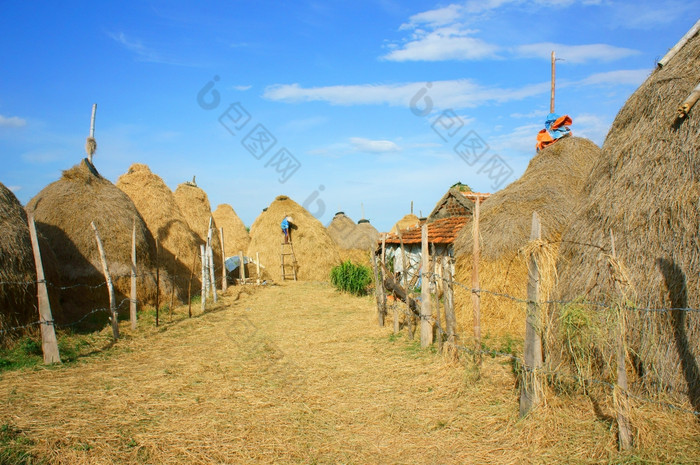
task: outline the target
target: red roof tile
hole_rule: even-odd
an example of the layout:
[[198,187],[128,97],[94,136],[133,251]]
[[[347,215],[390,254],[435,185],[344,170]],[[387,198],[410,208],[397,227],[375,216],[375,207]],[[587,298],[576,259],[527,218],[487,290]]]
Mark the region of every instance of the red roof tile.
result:
[[[436,220],[428,224],[428,241],[437,244],[452,244],[461,230],[470,218],[468,217],[451,217]],[[421,244],[421,226],[401,231],[402,237],[404,244]],[[392,233],[387,236],[386,241],[387,244],[400,244],[399,235]]]

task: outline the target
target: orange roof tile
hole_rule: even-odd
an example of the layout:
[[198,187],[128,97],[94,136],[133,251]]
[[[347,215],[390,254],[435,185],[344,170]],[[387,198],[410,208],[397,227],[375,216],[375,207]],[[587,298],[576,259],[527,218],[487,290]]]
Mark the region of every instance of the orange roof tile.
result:
[[[461,230],[470,218],[468,217],[451,217],[436,220],[428,224],[428,241],[437,244],[452,244]],[[421,244],[421,226],[401,231],[402,237],[404,244]],[[400,244],[399,235],[392,233],[386,237],[386,244]]]

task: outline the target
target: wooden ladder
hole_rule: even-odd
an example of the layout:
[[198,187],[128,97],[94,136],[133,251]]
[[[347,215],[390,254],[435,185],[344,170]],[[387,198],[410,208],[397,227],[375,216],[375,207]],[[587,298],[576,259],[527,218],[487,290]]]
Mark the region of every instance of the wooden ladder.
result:
[[[293,278],[297,282],[297,264],[292,243],[290,241],[286,243],[284,242],[281,243],[281,276],[283,281],[289,278]],[[289,259],[287,259],[287,263],[285,263],[285,256],[291,256],[291,263],[289,263]],[[289,269],[291,266],[291,272]]]

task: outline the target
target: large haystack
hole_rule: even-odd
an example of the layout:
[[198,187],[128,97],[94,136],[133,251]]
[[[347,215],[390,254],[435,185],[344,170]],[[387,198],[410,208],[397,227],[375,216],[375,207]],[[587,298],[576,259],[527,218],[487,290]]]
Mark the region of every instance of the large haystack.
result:
[[[565,233],[558,263],[559,285],[557,297],[566,300],[579,298],[610,303],[622,300],[622,292],[613,290],[607,256],[611,251],[610,229],[615,236],[617,256],[627,271],[626,302],[641,308],[700,308],[700,209],[698,201],[700,194],[700,105],[696,105],[684,120],[676,120],[676,110],[700,81],[700,35],[695,35],[663,68],[655,70],[628,100],[615,119],[603,147],[605,157],[595,168],[575,219]],[[628,340],[640,383],[676,392],[689,391],[695,410],[700,409],[700,315],[696,312],[655,312],[628,310],[629,331]],[[588,307],[592,314],[597,309]]]
[[350,249],[357,248],[355,243],[356,239],[357,226],[353,220],[344,214],[344,212],[337,212],[327,228],[328,233],[340,249]]
[[[543,241],[557,241],[571,217],[572,212],[584,188],[586,179],[594,164],[600,160],[601,151],[594,143],[586,139],[575,137],[568,137],[539,152],[530,162],[522,177],[505,188],[486,199],[481,206],[480,221],[480,287],[490,291],[508,294],[520,299],[526,298],[527,265],[525,258],[518,252],[529,243],[533,211],[537,211],[541,219]],[[524,334],[525,309],[522,304],[482,292],[482,333],[491,335]],[[472,222],[470,221],[462,230],[455,243],[456,265],[456,279],[470,288],[472,268]],[[459,287],[457,291],[457,304],[461,307],[463,321],[467,327],[471,327],[472,309],[470,296]],[[552,245],[550,255],[556,253],[556,245]]]
[[[199,264],[199,246],[202,242],[189,226],[178,206],[173,193],[159,176],[151,172],[148,166],[144,164],[133,164],[126,173],[119,177],[116,186],[128,195],[140,213],[153,237],[159,241],[159,266],[169,272],[175,286],[177,295],[180,300],[186,300],[190,277],[192,276],[192,289],[198,290],[201,286],[199,279],[200,273],[196,271],[192,274],[192,268]],[[169,283],[164,280],[163,290],[167,294]]]
[[218,227],[224,229],[224,244],[226,257],[230,257],[246,251],[250,242],[250,237],[244,223],[238,216],[233,208],[228,204],[220,204],[213,213],[214,219]]
[[[26,212],[14,194],[0,182],[0,234],[3,238],[0,242],[0,331],[38,321],[36,278],[35,264],[28,227]],[[43,266],[46,279],[50,284],[50,299],[53,312],[56,316],[60,315],[58,296],[54,291],[60,283],[55,269],[56,265],[55,257],[44,239],[40,238]],[[0,334],[0,340],[8,334]]]
[[89,287],[105,283],[94,232],[89,224],[94,221],[100,233],[114,283],[120,310],[128,309],[127,297],[130,291],[131,255],[131,240],[134,221],[136,222],[136,245],[140,276],[138,298],[142,301],[151,301],[155,293],[155,283],[151,275],[155,247],[154,240],[141,216],[129,197],[98,173],[92,164],[85,159],[81,163],[64,172],[60,179],[44,188],[27,204],[27,212],[34,215],[38,230],[46,238],[58,261],[58,269],[64,286],[77,286],[66,290],[62,295],[63,305],[67,320],[78,317],[96,308],[108,308],[108,296],[105,286],[95,288]]
[[398,233],[399,230],[403,230],[411,228],[416,227],[420,224],[420,220],[417,216],[412,213],[406,215],[400,220],[392,227],[391,232]]
[[380,237],[379,231],[367,220],[363,219],[358,222],[357,229],[357,233],[358,237],[357,242],[358,247],[364,250],[374,250]]
[[[208,229],[212,215],[210,203],[207,195],[203,189],[189,183],[181,183],[174,192],[175,201],[191,229],[199,238],[202,244],[207,242]],[[216,222],[212,220],[212,226],[214,230],[212,234],[212,245],[215,267],[217,274],[221,272],[223,263],[221,255],[221,247]]]
[[269,273],[276,279],[281,277],[281,273],[276,273],[272,270],[280,270],[280,256],[283,239],[280,223],[286,215],[291,216],[293,227],[291,233],[294,250],[298,266],[297,276],[301,280],[312,280],[327,281],[332,267],[340,263],[340,258],[335,244],[321,223],[301,206],[286,196],[279,196],[270,205],[253,223],[250,231],[251,241],[248,248],[248,255],[255,256],[256,251],[260,253],[261,262]]

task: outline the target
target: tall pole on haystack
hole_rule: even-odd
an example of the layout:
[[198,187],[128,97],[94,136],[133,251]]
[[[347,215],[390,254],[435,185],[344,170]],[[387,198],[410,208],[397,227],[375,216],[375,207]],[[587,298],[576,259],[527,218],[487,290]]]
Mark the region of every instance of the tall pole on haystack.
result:
[[555,53],[553,50],[551,53],[551,85],[550,108],[550,113],[555,113],[555,61],[556,61],[555,57]]
[[95,102],[92,107],[90,130],[89,135],[86,141],[86,151],[88,156],[88,160],[92,165],[92,158],[96,150],[97,145],[94,136],[95,124],[96,108],[97,104]]

